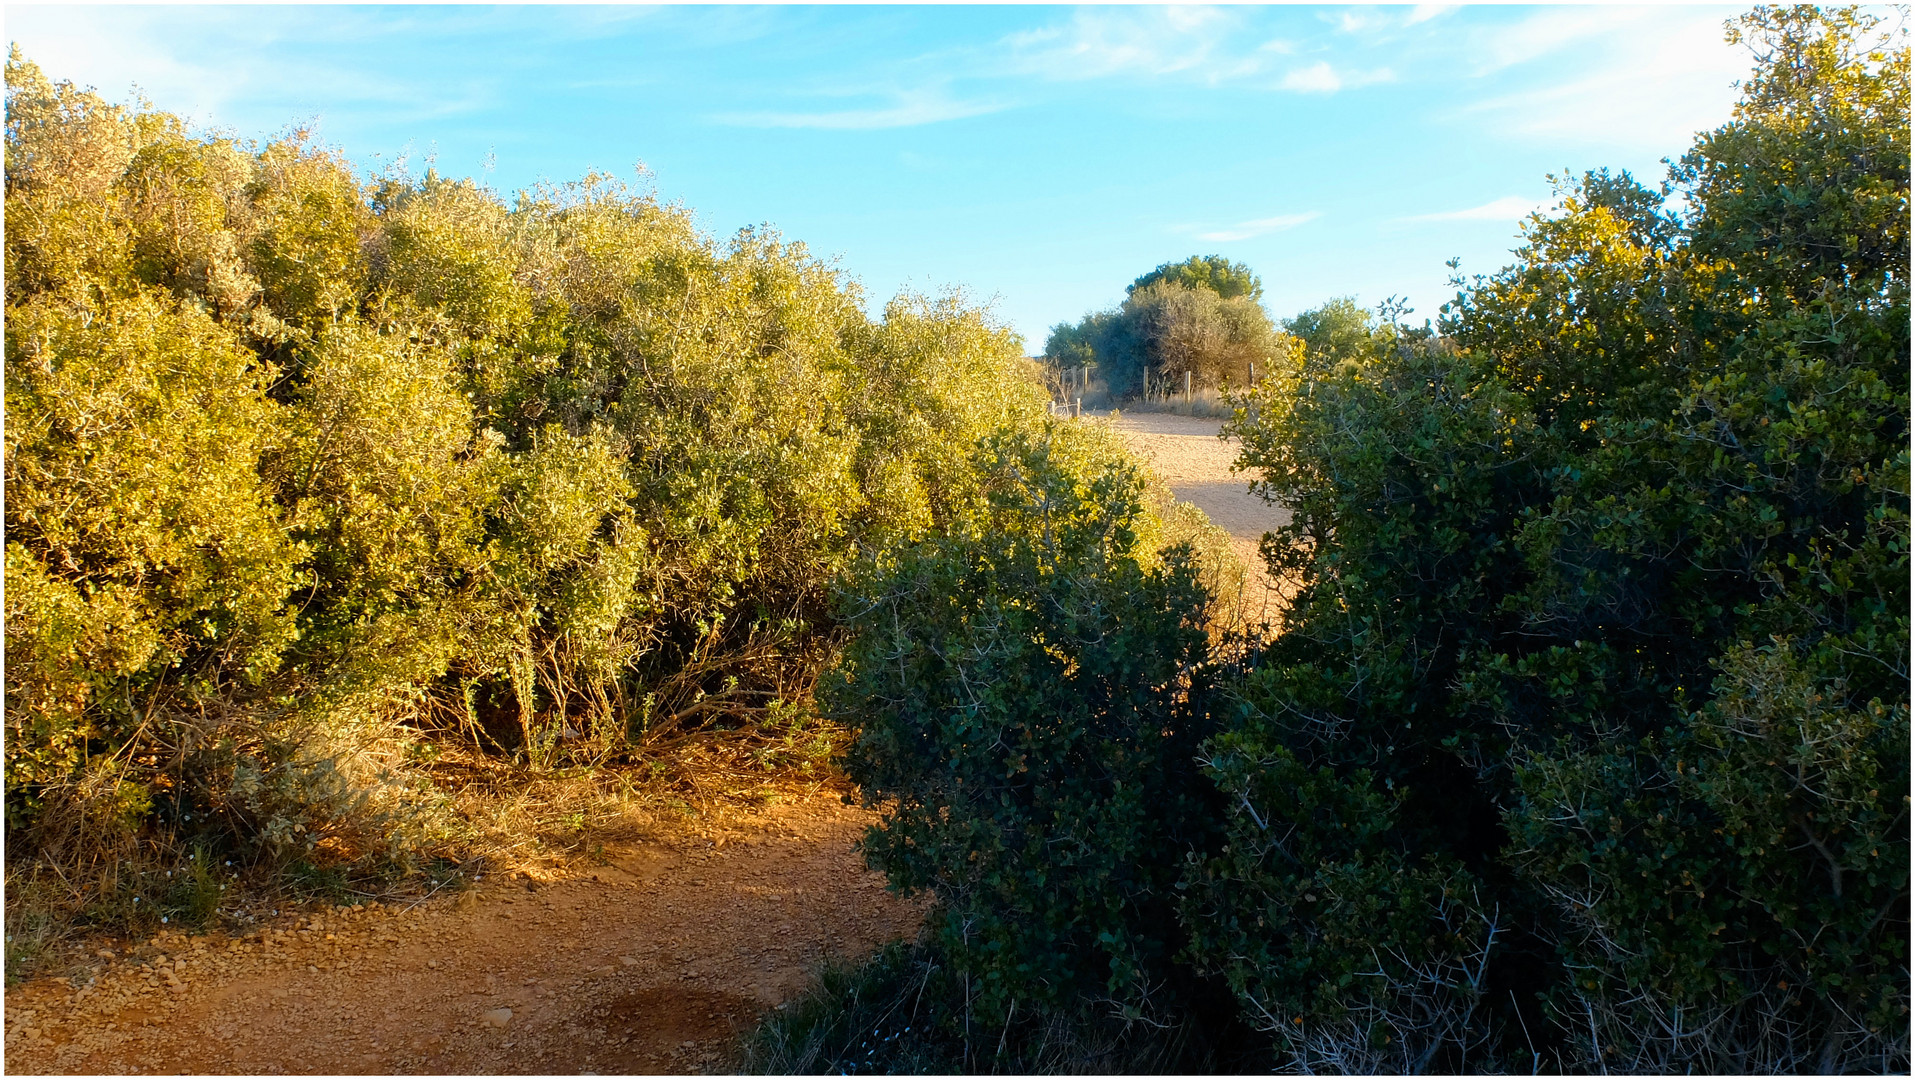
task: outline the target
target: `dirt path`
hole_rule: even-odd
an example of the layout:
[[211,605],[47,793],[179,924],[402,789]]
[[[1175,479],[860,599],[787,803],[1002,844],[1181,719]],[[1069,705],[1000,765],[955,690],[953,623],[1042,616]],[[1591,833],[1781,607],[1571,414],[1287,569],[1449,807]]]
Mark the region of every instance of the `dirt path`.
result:
[[394,905],[311,913],[244,938],[167,936],[115,956],[88,985],[38,979],[6,994],[5,1068],[9,1073],[540,1074],[724,1072],[736,1069],[735,1035],[802,989],[821,959],[864,955],[889,940],[915,933],[923,910],[888,894],[851,847],[872,817],[827,790],[721,824],[604,852],[604,860],[549,879],[486,880],[476,890],[405,909]]
[[1274,617],[1279,596],[1277,584],[1271,580],[1257,549],[1264,532],[1290,521],[1290,511],[1270,504],[1248,492],[1249,476],[1230,472],[1239,449],[1236,440],[1224,441],[1218,437],[1223,421],[1159,413],[1120,413],[1113,426],[1132,450],[1149,459],[1176,496],[1197,506],[1230,535],[1235,549],[1250,571],[1245,608],[1252,619]]

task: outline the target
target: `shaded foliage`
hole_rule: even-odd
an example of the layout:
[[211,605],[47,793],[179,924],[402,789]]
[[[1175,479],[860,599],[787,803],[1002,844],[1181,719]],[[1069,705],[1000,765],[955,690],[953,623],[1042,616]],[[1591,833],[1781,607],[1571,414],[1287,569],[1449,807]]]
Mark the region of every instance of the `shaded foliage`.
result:
[[1214,797],[1190,763],[1207,729],[1210,682],[1209,599],[1185,538],[1160,534],[1146,511],[1144,479],[1101,430],[1060,423],[1040,440],[1021,435],[990,441],[982,451],[983,501],[966,527],[926,539],[847,585],[845,622],[854,633],[824,699],[859,728],[845,765],[867,801],[885,812],[866,840],[867,853],[901,890],[931,890],[939,900],[930,933],[981,1014],[1066,1006],[1084,995],[1111,1001],[1127,1016],[1155,1016],[1178,942],[1171,898],[1178,858],[1216,820]]
[[1701,138],[1670,176],[1681,214],[1624,175],[1597,173],[1560,187],[1558,213],[1530,219],[1516,265],[1461,292],[1433,339],[1385,326],[1336,364],[1303,364],[1257,395],[1258,418],[1237,423],[1264,490],[1297,514],[1268,550],[1306,580],[1287,633],[1244,689],[1245,722],[1209,745],[1207,763],[1233,803],[1228,852],[1208,862],[1194,925],[1223,927],[1199,953],[1229,977],[1298,1065],[1389,1062],[1387,1046],[1424,1040],[1449,1068],[1525,1065],[1531,1036],[1551,1063],[1574,1069],[1749,1071],[1907,1067],[1908,530],[1907,50],[1869,49],[1874,22],[1856,11],[1759,10],[1740,23],[1762,60],[1731,125]]
[[[1036,483],[986,541],[929,546],[863,586],[838,707],[869,716],[852,762],[890,814],[869,848],[897,885],[936,892],[935,954],[1006,1000],[1115,1001],[1125,1014],[1172,1024],[1221,981],[1282,1069],[1301,1071],[1906,1071],[1909,1058],[1908,49],[1860,9],[1757,9],[1733,27],[1759,61],[1730,124],[1700,136],[1658,192],[1608,170],[1558,180],[1556,209],[1527,219],[1513,265],[1461,287],[1435,326],[1407,327],[1393,304],[1373,318],[1343,300],[1300,314],[1231,426],[1258,490],[1294,513],[1263,545],[1277,575],[1300,583],[1277,637],[1239,667],[1193,647],[1196,597],[1168,576],[1110,557],[1116,495]],[[1140,285],[1124,308],[1054,332],[1051,359],[1144,348],[1139,312],[1190,301],[1159,281]]]

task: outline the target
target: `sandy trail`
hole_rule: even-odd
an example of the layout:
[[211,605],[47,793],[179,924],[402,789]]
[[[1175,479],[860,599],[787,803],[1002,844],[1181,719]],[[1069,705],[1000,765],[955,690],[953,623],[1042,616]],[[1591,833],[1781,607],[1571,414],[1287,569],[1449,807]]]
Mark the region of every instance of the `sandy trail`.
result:
[[1178,499],[1195,504],[1232,537],[1233,547],[1250,571],[1244,612],[1254,620],[1275,620],[1281,595],[1257,550],[1264,532],[1290,522],[1290,511],[1265,502],[1248,491],[1250,476],[1230,471],[1239,450],[1238,441],[1219,439],[1222,421],[1160,413],[1120,413],[1112,426],[1130,448],[1150,461]]
[[286,919],[264,938],[170,937],[147,943],[106,964],[89,987],[44,978],[7,992],[5,1066],[9,1073],[540,1074],[725,1072],[736,1068],[736,1034],[803,989],[822,959],[865,955],[886,941],[915,934],[923,908],[890,895],[851,847],[873,817],[825,791],[722,824],[605,851],[603,864],[583,866],[550,880],[487,878],[477,890],[403,910],[396,905],[326,912],[304,930]]

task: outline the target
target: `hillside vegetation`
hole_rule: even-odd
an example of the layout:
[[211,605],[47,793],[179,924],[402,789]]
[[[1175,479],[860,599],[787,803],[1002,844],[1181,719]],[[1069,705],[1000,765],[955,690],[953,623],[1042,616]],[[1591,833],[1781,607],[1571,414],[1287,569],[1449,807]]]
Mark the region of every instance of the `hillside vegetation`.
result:
[[768,1066],[872,1069],[1711,1072],[1897,1072],[1909,1068],[1909,76],[1906,40],[1857,10],[1759,9],[1731,26],[1758,61],[1729,124],[1700,136],[1657,191],[1606,170],[1559,180],[1555,208],[1527,219],[1513,265],[1466,283],[1433,326],[1335,301],[1301,315],[1229,426],[1259,490],[1294,513],[1263,545],[1275,571],[1298,583],[1277,638],[1247,649],[1220,648],[1193,629],[1199,601],[1187,578],[1113,557],[1138,506],[1125,483],[1055,490],[1040,516],[1010,505],[989,537],[928,542],[863,587],[869,599],[826,697],[859,724],[848,771],[886,817],[867,847],[894,883],[938,897],[927,938],[837,979],[835,992],[766,1031],[757,1051]]
[[1909,1070],[1909,69],[1905,34],[1856,9],[1760,8],[1730,25],[1756,58],[1730,123],[1699,136],[1656,190],[1609,170],[1558,179],[1554,208],[1527,219],[1511,266],[1466,282],[1433,323],[1336,299],[1273,325],[1249,269],[1214,257],[1169,264],[1138,279],[1122,308],[1052,334],[1051,368],[1094,367],[1118,397],[1182,371],[1228,393],[1248,481],[1292,515],[1262,546],[1287,591],[1278,634],[1236,624],[1220,538],[1162,491],[1101,425],[1052,420],[1020,342],[961,301],[900,298],[873,320],[843,275],[764,231],[713,243],[677,208],[599,177],[504,199],[472,183],[395,170],[370,182],[303,137],[249,146],[49,81],[17,54],[7,67],[6,789],[10,934],[19,895],[52,896],[94,926],[218,916],[226,861],[268,881],[318,872],[401,875],[474,842],[432,771],[454,752],[530,777],[639,764],[677,740],[727,738],[767,766],[841,768],[879,817],[862,850],[898,891],[931,898],[922,935],[843,969],[751,1036],[748,1063],[768,1071],[1903,1072]]
[[[698,233],[688,211],[599,176],[504,198],[471,182],[394,169],[367,182],[343,158],[297,133],[261,146],[189,130],[174,116],[52,82],[16,52],[6,67],[6,821],[12,922],[23,896],[107,929],[214,917],[229,887],[293,876],[405,874],[433,860],[467,861],[474,836],[431,775],[452,749],[528,781],[563,768],[638,764],[676,740],[722,733],[760,766],[823,770],[840,735],[812,709],[812,684],[843,637],[831,594],[840,577],[933,535],[976,533],[1008,468],[998,439],[1069,464],[1065,475],[1088,484],[1124,457],[1103,431],[1045,420],[1042,389],[1016,337],[958,298],[899,297],[871,320],[853,281],[773,233],[749,229],[720,244]],[[1208,525],[1155,491],[1147,547],[1207,537]]]

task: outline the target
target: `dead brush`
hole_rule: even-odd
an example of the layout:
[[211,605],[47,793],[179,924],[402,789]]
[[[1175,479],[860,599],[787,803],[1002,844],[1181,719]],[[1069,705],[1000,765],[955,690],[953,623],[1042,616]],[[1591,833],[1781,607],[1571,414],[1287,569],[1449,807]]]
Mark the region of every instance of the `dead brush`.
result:
[[640,840],[683,828],[691,821],[718,822],[760,808],[774,800],[844,786],[843,778],[828,766],[829,755],[843,740],[838,729],[814,725],[799,736],[780,736],[755,728],[687,734],[656,744],[622,762],[535,771],[466,746],[446,749],[425,770],[463,828],[459,862],[497,873],[550,873],[601,852],[608,845]]
[[1173,386],[1169,391],[1157,386],[1149,397],[1130,401],[1126,408],[1132,412],[1155,412],[1194,417],[1228,419],[1234,414],[1235,404],[1228,390],[1212,388],[1194,388],[1187,399],[1180,387]]
[[[618,745],[585,743],[562,765],[538,768],[503,756],[456,732],[421,733],[422,696],[403,695],[341,703],[271,720],[204,730],[189,754],[150,742],[145,752],[100,759],[71,785],[48,792],[60,812],[42,815],[37,833],[13,836],[6,868],[7,976],[10,980],[82,970],[90,963],[91,942],[103,936],[140,938],[167,926],[241,926],[313,902],[408,901],[494,873],[549,877],[601,857],[607,847],[732,821],[781,798],[807,795],[845,783],[830,762],[846,737],[842,729],[797,706],[780,705],[714,721],[738,726],[679,729]],[[148,797],[152,768],[177,758],[173,779],[156,790],[193,796],[157,827]]]

